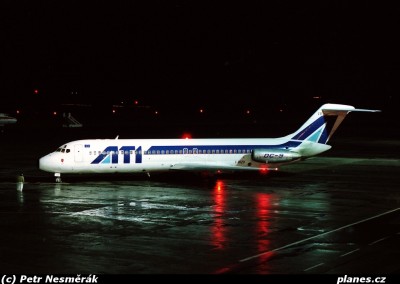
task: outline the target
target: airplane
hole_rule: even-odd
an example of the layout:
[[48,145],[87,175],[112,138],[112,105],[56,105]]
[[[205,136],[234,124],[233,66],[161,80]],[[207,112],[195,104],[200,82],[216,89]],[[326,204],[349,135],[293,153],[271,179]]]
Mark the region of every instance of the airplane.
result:
[[57,183],[61,182],[61,174],[116,173],[145,173],[150,176],[151,172],[174,171],[199,171],[215,173],[220,173],[224,171],[257,171],[266,172],[270,170],[277,170],[281,166],[303,160],[329,150],[331,146],[326,144],[349,112],[377,112],[381,110],[357,109],[350,105],[336,104],[324,104],[295,132],[286,136],[278,138],[245,138],[159,139],[118,139],[118,135],[115,139],[93,139],[73,141],[62,145],[53,152],[39,159],[39,168],[44,171],[54,173]]
[[4,113],[0,113],[0,126],[4,126],[6,124],[12,124],[17,122],[17,119],[13,117],[9,116],[8,115]]

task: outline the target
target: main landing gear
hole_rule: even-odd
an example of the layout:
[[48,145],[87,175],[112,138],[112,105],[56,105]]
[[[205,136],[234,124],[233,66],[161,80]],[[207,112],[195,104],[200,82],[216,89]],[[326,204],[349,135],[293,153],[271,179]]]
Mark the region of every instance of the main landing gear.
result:
[[59,173],[54,173],[55,178],[55,182],[57,183],[61,183],[62,182],[61,179],[61,174]]

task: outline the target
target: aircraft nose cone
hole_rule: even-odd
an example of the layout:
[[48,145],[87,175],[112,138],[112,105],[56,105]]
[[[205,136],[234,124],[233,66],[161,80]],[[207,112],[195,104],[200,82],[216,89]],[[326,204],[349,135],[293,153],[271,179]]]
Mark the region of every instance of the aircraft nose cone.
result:
[[45,171],[51,172],[53,167],[52,164],[52,160],[50,156],[48,155],[45,156],[39,159],[39,169]]

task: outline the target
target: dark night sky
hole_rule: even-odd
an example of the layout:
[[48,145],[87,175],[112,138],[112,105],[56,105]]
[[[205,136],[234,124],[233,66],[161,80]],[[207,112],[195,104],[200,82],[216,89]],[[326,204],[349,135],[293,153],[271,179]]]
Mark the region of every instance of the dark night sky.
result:
[[[355,104],[360,107],[384,107],[398,102],[399,84],[399,8],[381,2],[355,1],[231,1],[221,2],[211,1],[91,1],[83,6],[83,1],[27,1],[24,5],[17,1],[13,6],[3,4],[0,10],[1,62],[0,90],[4,106],[69,102],[106,103],[137,99],[150,105],[175,106],[183,101],[189,106],[224,105],[229,98],[229,105],[267,106],[291,102],[302,103],[314,96],[322,96],[326,101]],[[32,94],[37,87],[39,95]],[[71,90],[79,93],[71,95]]]

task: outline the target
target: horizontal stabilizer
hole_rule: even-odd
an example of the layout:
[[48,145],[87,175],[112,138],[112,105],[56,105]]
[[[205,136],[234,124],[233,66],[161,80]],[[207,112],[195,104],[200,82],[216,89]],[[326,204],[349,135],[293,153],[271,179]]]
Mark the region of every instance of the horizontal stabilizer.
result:
[[331,113],[338,112],[381,112],[381,110],[362,109],[357,109],[352,106],[347,105],[333,104],[325,104],[319,109],[321,110],[325,113],[326,112],[333,112]]
[[381,112],[381,110],[377,110],[365,109],[354,109],[350,111],[361,112]]

